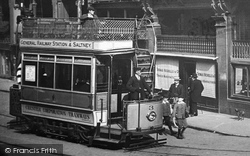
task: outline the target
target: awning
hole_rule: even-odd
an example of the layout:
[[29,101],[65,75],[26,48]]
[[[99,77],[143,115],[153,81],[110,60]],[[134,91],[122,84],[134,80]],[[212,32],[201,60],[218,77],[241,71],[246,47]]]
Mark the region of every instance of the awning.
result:
[[124,48],[126,49],[116,49],[103,51],[99,51],[93,50],[94,51],[94,55],[118,55],[131,54],[135,53],[135,49],[133,48],[128,48],[130,49]]
[[216,60],[219,58],[217,57],[202,56],[198,56],[194,54],[192,55],[188,54],[190,55],[184,54],[169,53],[158,52],[157,53],[153,53],[152,55],[159,56],[164,56],[179,57],[188,58],[201,59],[212,60]]

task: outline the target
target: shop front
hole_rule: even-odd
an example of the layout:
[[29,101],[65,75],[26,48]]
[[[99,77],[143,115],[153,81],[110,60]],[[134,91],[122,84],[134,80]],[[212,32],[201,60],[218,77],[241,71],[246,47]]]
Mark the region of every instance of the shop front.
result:
[[174,77],[180,77],[181,81],[180,82],[183,86],[184,84],[186,100],[188,96],[188,87],[190,84],[190,77],[193,73],[197,73],[199,81],[200,79],[204,86],[204,90],[202,93],[202,102],[198,104],[201,109],[208,109],[212,111],[218,112],[217,91],[217,79],[216,81],[217,73],[217,64],[215,58],[209,58],[205,59],[201,57],[199,58],[193,58],[189,56],[186,57],[170,56],[158,53],[159,55],[156,54],[155,75],[155,89],[169,90],[170,86],[174,81]]

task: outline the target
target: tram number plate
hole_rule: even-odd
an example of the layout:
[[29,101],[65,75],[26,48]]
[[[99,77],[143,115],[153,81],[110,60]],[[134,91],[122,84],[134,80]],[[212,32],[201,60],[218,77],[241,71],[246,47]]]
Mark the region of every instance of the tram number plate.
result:
[[149,110],[154,110],[154,106],[152,105],[150,105],[149,108]]

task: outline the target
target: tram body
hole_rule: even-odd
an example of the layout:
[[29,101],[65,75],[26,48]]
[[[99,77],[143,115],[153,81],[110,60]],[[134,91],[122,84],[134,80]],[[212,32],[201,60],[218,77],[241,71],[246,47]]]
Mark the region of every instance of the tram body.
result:
[[[163,131],[162,114],[163,107],[160,96],[156,96],[151,99],[132,101],[123,101],[123,96],[127,94],[126,83],[133,72],[135,51],[132,39],[111,41],[101,40],[95,41],[87,39],[83,39],[79,40],[79,34],[74,35],[76,39],[55,38],[55,34],[52,39],[50,35],[33,30],[32,32],[28,31],[32,26],[46,25],[49,21],[43,22],[35,21],[26,21],[30,23],[26,28],[20,41],[21,63],[22,67],[21,86],[15,85],[10,89],[10,114],[18,117],[18,121],[27,125],[28,129],[36,133],[52,134],[90,143],[96,140],[109,142],[130,144],[128,140],[151,134],[157,134]],[[127,27],[126,32],[132,34]],[[79,26],[74,26],[79,32]],[[101,35],[99,30],[99,38],[105,35]],[[67,23],[66,28],[70,26],[73,26]],[[115,35],[121,34],[121,30],[120,32]]]

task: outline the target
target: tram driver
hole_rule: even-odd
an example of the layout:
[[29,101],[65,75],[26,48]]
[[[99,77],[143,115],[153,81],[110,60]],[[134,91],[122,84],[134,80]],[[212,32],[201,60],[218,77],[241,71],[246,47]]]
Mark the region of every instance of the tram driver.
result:
[[142,100],[146,98],[146,90],[149,94],[149,96],[152,96],[153,94],[149,86],[146,82],[144,78],[141,75],[141,69],[137,67],[133,70],[135,71],[135,75],[132,76],[127,83],[126,86],[130,93],[129,94],[129,100],[140,100],[138,99]]

